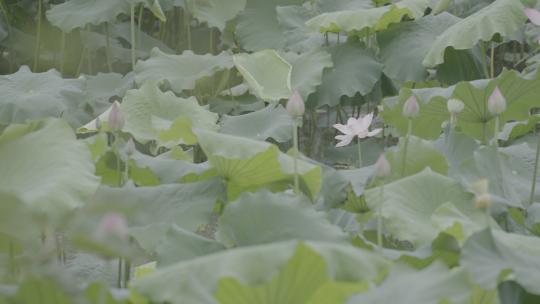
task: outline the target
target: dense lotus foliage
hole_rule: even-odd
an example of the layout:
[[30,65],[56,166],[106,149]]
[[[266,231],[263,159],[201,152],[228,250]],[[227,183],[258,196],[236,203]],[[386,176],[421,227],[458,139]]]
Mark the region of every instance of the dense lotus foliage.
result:
[[0,303],[29,304],[134,304],[157,303],[204,304],[355,304],[367,303],[438,304],[540,304],[540,181],[538,170],[540,151],[540,2],[525,0],[0,0]]

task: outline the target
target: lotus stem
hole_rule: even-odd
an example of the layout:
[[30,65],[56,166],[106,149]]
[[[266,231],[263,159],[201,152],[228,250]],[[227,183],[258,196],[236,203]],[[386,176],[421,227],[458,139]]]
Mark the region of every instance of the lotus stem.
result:
[[125,263],[123,279],[123,287],[126,288],[128,287],[128,283],[130,279],[131,263],[129,259],[125,259]]
[[491,43],[490,56],[490,78],[494,78],[495,76],[495,46],[493,42]]
[[87,48],[85,47],[82,52],[81,55],[81,57],[77,68],[76,75],[79,76],[81,76],[80,75],[84,61],[87,52]]
[[60,73],[62,76],[64,72],[65,56],[65,44],[66,36],[65,32],[62,31],[61,37],[60,52],[60,64],[59,71],[60,69]]
[[192,49],[191,28],[191,18],[188,10],[184,8],[184,16],[185,24],[186,36],[187,40],[188,48],[190,51]]
[[118,260],[117,277],[117,288],[122,288],[122,269],[123,259],[120,257]]
[[361,143],[360,138],[357,138],[357,142],[358,158],[358,168],[362,168],[362,156]]
[[498,147],[498,137],[499,131],[500,119],[500,115],[497,115],[495,118],[495,125],[494,130],[493,145],[496,147]]
[[144,5],[142,2],[139,7],[138,22],[137,42],[136,44],[137,48],[140,48],[141,42],[142,23],[144,9]]
[[214,54],[214,32],[213,28],[210,28],[209,33],[209,52],[210,54]]
[[401,174],[402,178],[405,174],[406,164],[408,150],[408,146],[410,138],[412,131],[412,119],[409,118],[408,121],[408,127],[406,136],[404,140],[404,144],[403,149],[404,149],[401,170]]
[[485,42],[481,41],[480,41],[479,45],[481,53],[481,61],[484,74],[486,78],[488,78],[490,77],[490,73],[489,73],[487,64],[485,56],[486,56],[486,51]]
[[10,273],[13,279],[15,279],[16,273],[15,254],[15,246],[13,240],[10,239],[9,242],[9,265]]
[[380,202],[378,207],[377,222],[377,244],[380,250],[382,251],[383,247],[382,232],[382,220],[383,222],[382,213],[382,208],[384,201],[384,183],[382,183],[380,187],[380,194],[381,202]]
[[131,5],[130,18],[131,38],[131,56],[132,70],[134,70],[136,61],[136,55],[135,50],[136,46],[135,35],[135,6],[134,2],[131,2],[130,7]]
[[533,176],[532,180],[531,191],[530,195],[529,202],[532,205],[534,201],[535,192],[537,176],[538,171],[538,167],[540,156],[540,133],[536,136],[538,136],[538,140],[537,145],[535,160],[533,172]]
[[297,195],[298,194],[300,193],[299,186],[299,182],[298,161],[299,156],[298,141],[298,125],[295,119],[294,123],[293,130],[293,155],[294,177],[294,191]]
[[38,0],[37,23],[36,38],[34,56],[33,68],[33,72],[37,72],[39,65],[39,56],[41,40],[41,33],[42,13],[42,0]]
[[104,25],[106,40],[106,60],[109,72],[111,72],[113,71],[111,59],[111,51],[110,38],[109,27],[107,22],[105,22]]

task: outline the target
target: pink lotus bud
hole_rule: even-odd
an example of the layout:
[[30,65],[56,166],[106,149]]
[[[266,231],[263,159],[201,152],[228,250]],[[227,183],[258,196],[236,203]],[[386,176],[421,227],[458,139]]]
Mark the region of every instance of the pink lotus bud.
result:
[[101,120],[99,116],[95,119],[95,126],[96,130],[100,130],[102,125],[101,122]]
[[534,9],[530,8],[524,8],[524,12],[525,14],[532,23],[536,25],[540,25],[540,12]]
[[136,150],[135,144],[132,138],[130,137],[126,145],[127,153],[128,155],[132,155]]
[[498,87],[495,87],[494,91],[493,92],[490,96],[488,100],[488,108],[489,112],[493,115],[499,115],[503,113],[506,109],[506,100],[505,98]]
[[120,105],[116,100],[113,104],[109,113],[108,119],[108,123],[109,127],[113,132],[117,131],[121,131],[123,127],[125,122],[124,117],[120,109]]
[[297,90],[295,90],[292,95],[289,99],[287,103],[286,108],[290,116],[294,117],[298,117],[303,115],[305,111],[305,107],[304,102],[302,98]]
[[453,115],[456,115],[462,112],[464,108],[464,104],[461,100],[452,98],[453,99],[449,99],[447,103],[447,108],[449,112]]
[[390,176],[391,172],[391,168],[390,164],[387,159],[383,152],[379,157],[375,164],[375,176],[383,179]]
[[107,238],[111,237],[116,238],[122,240],[128,240],[128,225],[125,218],[122,214],[111,212],[104,215],[102,219],[97,228],[96,233],[99,238]]
[[416,96],[412,95],[406,100],[406,101],[403,107],[403,115],[407,118],[413,118],[419,115],[419,105],[417,101]]

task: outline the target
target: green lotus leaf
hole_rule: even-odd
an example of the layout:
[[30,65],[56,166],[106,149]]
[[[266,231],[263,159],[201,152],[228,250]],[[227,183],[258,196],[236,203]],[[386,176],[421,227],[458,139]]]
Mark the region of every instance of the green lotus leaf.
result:
[[[212,167],[218,175],[227,181],[227,191],[229,200],[235,200],[243,191],[252,191],[262,187],[268,187],[275,191],[286,190],[292,182],[294,174],[292,157],[280,152],[277,146],[265,142],[203,130],[197,130],[196,133],[201,147],[205,153]],[[301,188],[309,197],[314,198],[320,190],[321,184],[321,170],[318,166],[299,160],[298,166]]]
[[[138,292],[156,302],[183,303],[216,303],[214,296],[219,296],[215,293],[221,289],[220,295],[224,297],[235,296],[220,288],[224,282],[232,282],[238,280],[243,285],[260,285],[267,281],[270,287],[290,282],[290,276],[296,274],[304,278],[303,271],[296,271],[300,265],[302,270],[307,266],[301,261],[313,261],[320,265],[320,257],[322,257],[328,270],[324,271],[331,280],[342,282],[367,282],[377,279],[388,266],[388,261],[370,252],[356,249],[349,245],[308,241],[301,245],[293,241],[233,249],[178,263],[158,270],[133,282],[132,287]],[[291,289],[291,296],[300,295],[308,291]],[[251,294],[252,288],[235,285],[240,290]],[[276,277],[276,269],[289,269],[282,272],[283,276]],[[299,253],[296,258],[292,258],[295,253]],[[286,280],[275,279],[281,277]]]
[[288,6],[277,6],[276,9],[278,22],[283,31],[284,42],[283,49],[290,51],[301,53],[312,52],[325,43],[325,37],[319,33],[310,29],[305,24],[306,21],[317,15],[317,11],[313,7],[293,5]]
[[405,134],[407,129],[407,119],[402,114],[403,104],[410,95],[415,93],[420,103],[420,115],[413,119],[413,134],[423,138],[436,138],[440,136],[442,122],[449,119],[450,114],[447,109],[446,100],[450,98],[457,98],[464,102],[465,106],[463,111],[458,115],[458,125],[465,134],[479,140],[488,139],[493,136],[495,117],[487,110],[487,100],[497,85],[507,101],[507,110],[501,114],[501,127],[504,122],[524,120],[530,118],[529,110],[536,106],[538,102],[537,97],[540,92],[540,79],[537,75],[534,79],[522,78],[517,71],[506,70],[493,80],[482,80],[467,82],[461,82],[456,85],[447,88],[405,89],[401,89],[399,97],[385,100],[382,115],[386,123],[393,125],[401,134]]
[[418,271],[400,265],[394,266],[388,277],[383,281],[381,285],[371,289],[365,293],[351,298],[347,303],[353,304],[368,303],[391,303],[414,304],[445,303],[465,304],[471,303],[469,298],[471,293],[472,286],[469,282],[466,271],[462,268],[450,270],[442,264],[437,262],[422,270]]
[[424,10],[428,7],[428,0],[403,0],[387,6],[372,8],[340,11],[334,12],[324,13],[307,21],[306,24],[313,29],[322,32],[360,32],[365,30],[373,32],[384,30],[392,23],[399,23],[405,15],[413,19],[421,18],[424,14]]
[[120,13],[130,13],[130,3],[126,0],[95,0],[91,1],[83,0],[70,0],[52,7],[46,14],[49,21],[55,26],[60,28],[63,32],[68,33],[77,28],[82,28],[88,24],[98,25],[104,22],[113,22]]
[[83,98],[83,82],[73,79],[63,79],[57,71],[51,70],[41,73],[32,73],[27,66],[22,66],[15,74],[0,76],[0,90],[3,96],[0,108],[0,124],[23,123],[28,120],[49,117],[63,117],[73,125],[79,125],[83,123],[76,119],[80,114],[76,113],[81,110],[82,105],[78,102]]
[[334,65],[333,68],[325,70],[323,74],[322,83],[318,88],[314,97],[317,106],[329,105],[334,106],[338,105],[342,96],[346,96],[351,97],[358,93],[365,95],[371,91],[380,78],[383,65],[377,61],[371,51],[361,48],[360,44],[356,43],[344,43],[324,49],[331,54]]
[[322,12],[330,12],[350,10],[363,9],[371,8],[375,7],[375,1],[357,0],[317,0],[316,3],[318,9]]
[[515,280],[529,292],[536,294],[540,294],[540,288],[537,283],[540,269],[540,263],[537,258],[540,254],[540,239],[536,237],[515,234],[502,231],[491,231],[486,229],[473,235],[466,243],[463,248],[461,261],[462,265],[468,269],[475,281],[483,287],[489,289],[495,288],[499,282],[511,279]]
[[[489,182],[489,191],[496,201],[514,207],[523,207],[528,205],[529,199],[532,176],[532,165],[527,163],[516,157],[499,152],[493,147],[483,147],[478,150],[471,156],[463,161],[461,165],[455,170],[455,176],[461,179],[464,184],[471,184],[480,179],[486,178]],[[531,157],[534,153],[532,149],[528,149]]]
[[273,193],[264,190],[254,193],[244,193],[235,201],[228,204],[219,221],[219,226],[216,237],[223,243],[231,247],[248,246],[296,239],[331,242],[343,242],[347,241],[347,236],[338,226],[332,225],[326,217],[326,213],[316,211],[311,203],[300,197],[284,193]]
[[[448,13],[443,13],[435,16],[427,16],[411,22],[403,22],[390,27],[388,30],[378,33],[377,40],[381,49],[380,57],[384,65],[384,73],[393,79],[403,82],[410,81],[415,81],[417,82],[425,80],[428,75],[428,71],[421,63],[436,38],[449,27],[459,21],[460,19]],[[407,62],[407,65],[403,65],[402,62]]]
[[153,249],[155,248],[155,256],[159,267],[164,267],[178,262],[195,258],[205,255],[220,251],[225,250],[225,246],[216,241],[177,226],[173,224],[162,235],[158,235],[155,233],[150,233],[145,237],[154,238],[158,238],[158,243]]
[[523,12],[523,6],[520,1],[510,0],[496,0],[488,6],[467,17],[450,27],[440,35],[436,39],[423,61],[423,64],[427,67],[434,67],[444,62],[444,56],[445,50],[449,47],[460,50],[473,48],[478,42],[485,41],[491,41],[494,35],[498,34],[504,37],[510,36],[524,24],[527,18]]
[[181,93],[185,90],[190,90],[195,88],[196,80],[207,76],[211,76],[220,70],[231,69],[233,65],[231,57],[224,52],[214,56],[209,54],[203,55],[197,55],[190,51],[185,51],[179,55],[173,55],[167,54],[155,47],[151,52],[150,58],[144,61],[139,61],[135,67],[135,79],[138,85],[142,85],[145,81],[167,81],[173,91],[177,93]]
[[[465,191],[461,185],[452,179],[434,172],[429,169],[425,170],[415,175],[409,176],[384,186],[384,203],[381,207],[381,187],[370,189],[365,192],[366,201],[372,210],[382,210],[383,224],[385,231],[401,240],[407,240],[417,247],[429,244],[438,234],[441,230],[441,221],[433,220],[434,213],[441,213],[439,207],[449,202],[452,206],[447,205],[446,209],[453,206],[452,210],[466,215],[474,221],[487,226],[485,214],[474,207],[473,195]],[[461,218],[456,216],[454,222],[460,223]],[[450,227],[442,227],[445,229]]]
[[120,107],[125,116],[125,126],[123,131],[131,133],[137,140],[144,143],[153,140],[157,141],[159,145],[170,146],[176,145],[181,143],[192,145],[197,142],[195,135],[192,132],[192,128],[208,129],[212,130],[217,129],[217,115],[200,106],[194,97],[184,99],[176,96],[171,92],[165,92],[164,94],[154,82],[146,82],[140,89],[128,91]]
[[333,67],[332,56],[328,53],[321,50],[316,50],[301,54],[291,53],[293,52],[286,53],[282,56],[292,65],[291,86],[293,90],[298,90],[301,96],[305,99],[312,93],[315,92],[317,87],[322,84],[323,70],[325,69]]
[[473,139],[467,136],[460,132],[454,130],[453,132],[443,134],[435,143],[436,148],[445,156],[450,166],[450,173],[465,160],[471,156],[479,147],[479,143]]
[[[220,279],[218,289],[215,294],[216,299],[222,304],[251,303],[281,303],[285,304],[304,303],[314,303],[310,300],[317,299],[317,292],[324,288],[325,291],[332,292],[331,286],[339,290],[340,284],[337,282],[330,281],[327,271],[327,266],[323,257],[318,254],[307,246],[300,243],[297,248],[294,255],[290,259],[283,267],[277,276],[270,281],[262,284],[252,285],[246,285],[234,278],[224,278]],[[367,284],[364,284],[362,290],[367,290]]]
[[411,136],[409,139],[407,150],[406,162],[403,162],[404,152],[404,146],[405,142],[404,138],[400,139],[397,149],[391,150],[385,153],[391,167],[393,180],[419,173],[428,167],[435,172],[446,176],[448,172],[448,163],[445,156],[440,153],[434,146],[432,142],[421,139],[417,137]]
[[246,7],[239,15],[235,33],[242,48],[248,51],[257,51],[267,49],[282,49],[285,44],[286,37],[283,34],[283,29],[281,28],[277,18],[277,7],[291,5],[300,5],[305,1],[299,0],[248,0]]
[[[290,97],[292,93],[291,85],[292,69],[292,65],[282,57],[274,50],[269,49],[250,54],[237,54],[233,56],[233,60],[236,67],[257,97],[265,101],[271,102],[275,102],[281,99],[285,99]],[[272,67],[270,70],[268,67]]]
[[259,140],[265,140],[271,138],[278,142],[286,142],[291,140],[294,125],[294,121],[284,108],[280,104],[276,107],[270,105],[264,109],[241,115],[233,116],[223,115],[221,122],[221,127],[220,131],[223,133]]
[[226,1],[226,2],[218,0],[186,0],[186,7],[193,17],[202,22],[206,22],[209,26],[217,28],[221,31],[225,29],[226,22],[236,17],[239,12],[243,10],[246,5],[246,0],[238,0]]
[[0,136],[0,158],[7,160],[0,163],[0,170],[3,174],[0,178],[0,189],[7,191],[21,200],[35,214],[44,217],[48,220],[59,219],[75,208],[83,206],[96,190],[98,185],[98,179],[93,175],[94,167],[90,154],[85,144],[76,140],[71,128],[64,121],[51,119],[43,121],[34,122],[24,125],[13,124],[6,128]]

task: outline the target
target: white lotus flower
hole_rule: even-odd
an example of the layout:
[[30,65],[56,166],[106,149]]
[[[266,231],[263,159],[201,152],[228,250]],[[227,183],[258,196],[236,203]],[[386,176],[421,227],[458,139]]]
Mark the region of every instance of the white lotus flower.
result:
[[371,125],[373,117],[373,113],[364,116],[357,119],[353,117],[349,118],[346,125],[338,124],[332,126],[344,134],[334,137],[339,141],[336,147],[340,147],[348,145],[356,136],[360,139],[368,137],[372,137],[376,135],[383,130],[380,128],[369,131],[369,126]]

